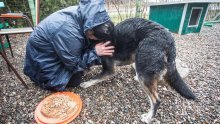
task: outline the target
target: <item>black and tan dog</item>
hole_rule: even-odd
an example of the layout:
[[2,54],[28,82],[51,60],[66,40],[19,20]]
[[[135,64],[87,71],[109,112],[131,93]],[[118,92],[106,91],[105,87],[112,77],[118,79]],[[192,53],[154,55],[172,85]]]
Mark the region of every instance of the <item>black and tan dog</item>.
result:
[[135,66],[137,78],[136,80],[138,81],[146,92],[150,100],[151,104],[150,111],[146,114],[142,115],[141,120],[144,122],[148,123],[155,114],[160,103],[157,92],[157,86],[159,82],[163,81],[167,83],[174,89],[182,96],[188,99],[195,99],[194,95],[184,82],[180,76],[176,68],[175,58],[176,56],[175,42],[170,32],[160,25],[154,22],[147,20],[139,18],[132,18],[124,21],[115,26],[113,37],[114,38],[112,41],[115,47],[115,52],[113,57],[104,57],[102,63],[103,69],[102,73],[90,81],[84,82],[79,86],[86,88],[93,85],[103,81],[107,79],[110,75],[114,73],[114,61],[118,65],[130,64],[135,61]]

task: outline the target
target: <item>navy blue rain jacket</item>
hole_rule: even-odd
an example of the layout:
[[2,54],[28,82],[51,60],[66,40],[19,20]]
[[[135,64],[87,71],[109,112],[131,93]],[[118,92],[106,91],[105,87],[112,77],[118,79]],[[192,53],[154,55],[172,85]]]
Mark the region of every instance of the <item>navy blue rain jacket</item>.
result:
[[85,35],[85,31],[94,27],[98,25],[102,24],[110,19],[104,7],[104,0],[81,0],[78,6],[74,6],[63,9],[52,14],[39,23],[35,30],[31,34],[28,41],[26,48],[26,53],[24,65],[24,73],[31,78],[30,79],[44,88],[51,88],[56,87],[57,90],[64,90],[68,82],[73,74],[79,72],[83,71],[91,66],[95,64],[100,63],[100,59],[97,55],[95,49],[87,49],[89,42]]

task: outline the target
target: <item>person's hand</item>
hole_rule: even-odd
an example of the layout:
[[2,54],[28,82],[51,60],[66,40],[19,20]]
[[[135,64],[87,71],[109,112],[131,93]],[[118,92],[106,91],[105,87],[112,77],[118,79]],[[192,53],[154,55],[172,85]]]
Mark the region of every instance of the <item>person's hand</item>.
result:
[[95,49],[98,56],[106,56],[104,55],[108,56],[112,56],[114,52],[114,46],[107,46],[112,42],[108,41],[106,42],[102,42],[95,45]]

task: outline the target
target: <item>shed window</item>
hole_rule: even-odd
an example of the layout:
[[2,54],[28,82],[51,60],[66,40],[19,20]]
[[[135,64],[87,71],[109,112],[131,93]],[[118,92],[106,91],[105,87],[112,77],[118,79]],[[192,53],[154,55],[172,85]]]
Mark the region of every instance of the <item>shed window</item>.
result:
[[191,12],[191,18],[190,16],[189,26],[197,26],[199,22],[201,16],[202,8],[193,8]]

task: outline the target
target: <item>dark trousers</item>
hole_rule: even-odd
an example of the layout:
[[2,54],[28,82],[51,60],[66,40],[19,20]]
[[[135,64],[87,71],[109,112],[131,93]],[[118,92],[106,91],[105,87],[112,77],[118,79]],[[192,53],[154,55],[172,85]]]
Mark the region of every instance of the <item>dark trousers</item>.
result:
[[[67,87],[75,87],[79,86],[82,81],[83,72],[79,72],[74,74],[73,74],[69,81],[67,85]],[[61,90],[60,89],[61,86],[55,86],[57,87],[48,88],[48,89],[56,92],[59,91],[63,91]]]

